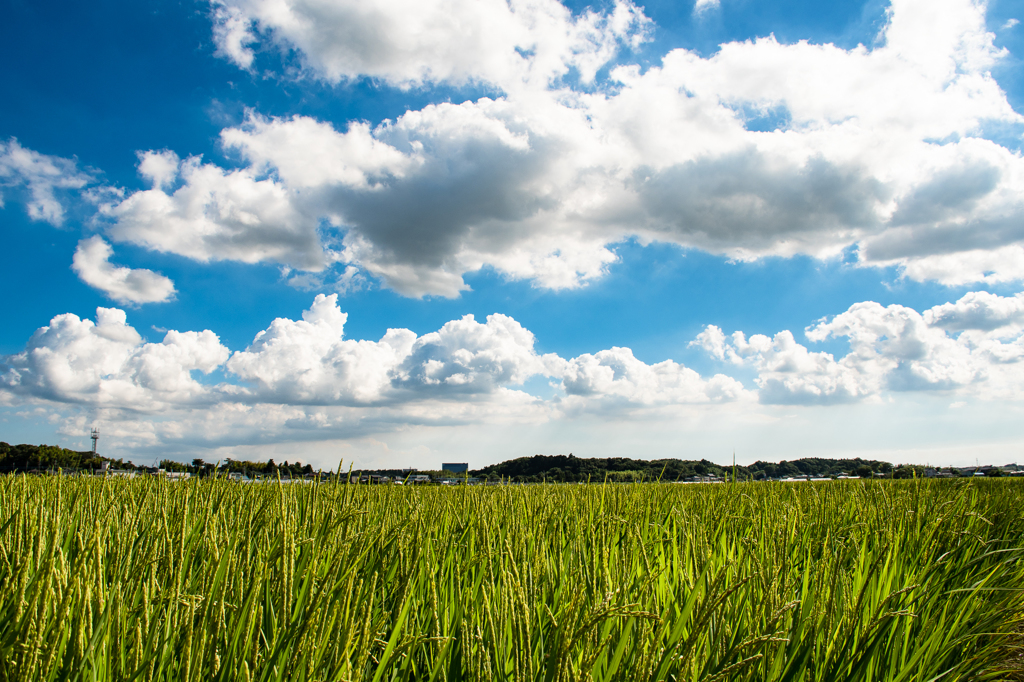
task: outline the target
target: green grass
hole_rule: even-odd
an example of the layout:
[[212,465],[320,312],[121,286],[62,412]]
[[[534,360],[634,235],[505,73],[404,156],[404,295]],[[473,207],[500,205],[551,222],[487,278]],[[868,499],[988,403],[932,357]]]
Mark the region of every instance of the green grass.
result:
[[104,480],[11,476],[0,478],[0,680],[756,680],[1006,680],[1024,610],[1024,486],[1015,481],[863,482],[689,486],[667,484],[422,488],[315,485],[244,485],[221,481]]

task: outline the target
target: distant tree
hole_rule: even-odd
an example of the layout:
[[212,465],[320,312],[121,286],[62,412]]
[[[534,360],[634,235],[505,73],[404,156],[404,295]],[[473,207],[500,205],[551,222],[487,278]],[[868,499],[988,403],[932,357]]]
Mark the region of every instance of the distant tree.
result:
[[853,470],[853,475],[864,478],[868,478],[872,477],[873,473],[871,466],[865,464],[857,467]]
[[801,476],[803,472],[793,462],[783,461],[778,464],[776,468],[776,473],[777,477],[796,477]]
[[1004,474],[1001,469],[994,467],[986,471],[986,476],[991,477],[1000,477]]
[[159,468],[172,472],[185,472],[189,469],[184,463],[171,460],[165,459],[160,461]]
[[892,477],[895,479],[909,479],[914,477],[915,471],[913,467],[905,466],[901,466],[894,469]]

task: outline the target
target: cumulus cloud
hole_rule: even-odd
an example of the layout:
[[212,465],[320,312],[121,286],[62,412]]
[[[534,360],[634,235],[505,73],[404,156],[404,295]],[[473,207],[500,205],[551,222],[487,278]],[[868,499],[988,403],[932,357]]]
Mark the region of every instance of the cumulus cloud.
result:
[[[318,295],[300,320],[277,318],[245,349],[231,354],[212,332],[167,332],[162,344],[147,343],[128,323],[124,311],[100,308],[95,323],[69,314],[58,316],[33,336],[23,353],[7,357],[1,385],[15,395],[115,409],[156,410],[172,405],[181,410],[213,404],[274,405],[309,408],[304,414],[316,414],[317,408],[357,408],[376,418],[423,421],[485,413],[491,418],[519,414],[535,418],[539,412],[566,409],[576,412],[599,411],[613,404],[622,409],[732,401],[750,398],[740,383],[722,374],[705,380],[694,371],[670,360],[650,366],[635,358],[628,348],[615,348],[566,360],[554,354],[538,355],[533,334],[511,317],[495,313],[480,323],[471,314],[449,322],[436,331],[419,336],[407,329],[391,329],[378,341],[346,339],[343,333],[348,315],[339,309],[337,294]],[[538,375],[561,387],[565,395],[547,403],[522,390],[521,385]],[[195,369],[207,374],[221,369],[230,380],[214,385],[201,384],[190,374]],[[328,410],[332,421],[352,411]]]
[[717,326],[709,325],[692,344],[702,347],[717,359],[726,359],[737,365],[751,365],[759,371],[756,382],[760,388],[759,397],[762,403],[777,404],[832,404],[853,402],[878,392],[880,388],[875,374],[861,374],[856,369],[836,362],[831,354],[811,351],[796,342],[791,332],[783,330],[773,337],[757,334],[748,338],[740,331],[727,337]]
[[588,12],[575,17],[557,0],[398,0],[390,2],[283,0],[270,3],[257,0],[213,0],[214,37],[219,55],[248,70],[255,58],[251,46],[263,37],[283,51],[297,51],[308,71],[332,82],[366,76],[404,87],[431,82],[486,82],[509,88],[531,80],[543,84],[575,67],[584,79],[592,79],[597,69],[611,58],[619,44],[635,44],[642,39],[649,20],[629,0],[617,0],[609,13]]
[[797,342],[790,331],[781,331],[773,337],[754,335],[748,339],[741,331],[728,336],[716,326],[709,326],[692,342],[719,360],[756,369],[760,400],[764,403],[789,404],[832,404],[880,398],[884,393],[906,391],[948,391],[990,398],[1024,398],[1024,368],[1019,364],[1024,357],[1024,309],[1021,296],[1001,297],[985,292],[970,292],[956,302],[939,305],[920,313],[905,306],[860,302],[830,320],[822,320],[805,330],[806,339],[816,343],[830,339],[846,339],[850,351],[838,360],[830,353],[814,352]]
[[885,307],[873,302],[857,303],[830,321],[823,321],[805,332],[810,341],[822,341],[830,337],[848,339],[851,351],[841,362],[860,376],[893,390],[923,390],[952,388],[969,384],[980,378],[982,368],[973,360],[969,349],[951,339],[943,331],[928,327],[921,315],[912,309],[897,305]]
[[609,406],[656,406],[670,404],[696,404],[729,402],[750,398],[751,394],[735,379],[719,373],[705,380],[695,371],[671,360],[649,365],[637,359],[629,348],[614,347],[594,354],[585,354],[564,362],[561,368],[562,386],[568,397],[567,403],[574,408],[586,408],[589,401],[599,400]]
[[510,394],[519,394],[519,401],[537,401],[516,388],[538,375],[556,381],[568,398],[564,406],[576,411],[600,410],[612,402],[620,407],[728,402],[750,397],[738,381],[720,374],[705,380],[696,372],[671,360],[649,366],[634,357],[628,348],[615,348],[566,360],[555,354],[538,355],[533,334],[508,315],[492,314],[480,323],[471,314],[445,324],[437,331],[419,336],[406,329],[391,329],[378,341],[344,339],[346,316],[337,305],[337,295],[319,295],[300,321],[279,318],[258,335],[247,350],[234,353],[225,368],[252,388],[239,399],[286,404],[381,406],[441,400],[455,402],[510,399]]
[[[6,142],[0,142],[0,188],[24,188],[28,194],[26,201],[27,211],[32,220],[48,222],[56,227],[62,225],[65,217],[65,206],[59,197],[59,190],[81,189],[94,180],[91,175],[79,170],[75,160],[47,155],[23,147],[12,137]],[[4,205],[0,196],[0,208]]]
[[171,279],[147,269],[134,269],[116,266],[108,262],[114,251],[99,235],[80,241],[74,254],[72,268],[85,283],[101,291],[113,300],[123,303],[142,303],[165,302],[175,295],[174,283]]
[[379,342],[347,340],[342,338],[347,317],[337,306],[337,295],[325,296],[320,294],[299,321],[278,318],[265,330],[258,334],[248,349],[234,354],[226,367],[243,381],[252,383],[260,400],[270,402],[332,404],[352,404],[380,402],[389,388],[393,369],[410,351],[417,335],[407,330],[390,330]]
[[180,159],[173,151],[167,150],[139,152],[137,155],[139,159],[138,170],[140,175],[150,183],[152,187],[163,189],[173,184],[177,180],[180,163]]
[[250,45],[259,41],[252,29],[252,20],[237,7],[228,5],[216,5],[213,9],[213,34],[218,56],[225,58],[245,70],[250,70],[255,56]]
[[[710,325],[692,342],[729,367],[756,372],[753,388],[725,372],[705,376],[670,359],[648,365],[626,348],[616,347],[570,358],[537,353],[533,334],[509,316],[494,314],[479,322],[469,314],[423,336],[406,329],[390,329],[377,341],[345,338],[346,314],[338,307],[338,295],[318,295],[300,319],[277,318],[244,349],[231,353],[213,332],[166,332],[161,343],[145,342],[121,310],[98,308],[95,322],[61,314],[33,335],[23,352],[0,358],[0,394],[6,403],[39,402],[61,412],[69,404],[79,411],[73,419],[99,419],[131,432],[123,436],[148,447],[172,442],[223,445],[361,437],[419,426],[435,426],[542,423],[595,414],[603,418],[661,420],[730,410],[729,405],[813,405],[887,401],[908,392],[987,400],[1024,400],[1024,327],[1021,298],[974,292],[920,313],[904,306],[863,302],[808,327],[804,333],[811,344],[839,338],[850,345],[843,357],[807,348],[788,331],[767,335],[728,334]],[[547,382],[551,396],[541,398],[524,388],[537,379]],[[199,374],[224,377],[215,382]]]
[[[116,221],[107,232],[112,239],[136,244],[157,251],[177,254],[203,262],[214,260],[235,260],[248,263],[270,261],[318,272],[330,261],[316,234],[318,222],[288,190],[272,178],[260,178],[251,170],[228,171],[211,164],[203,164],[200,157],[189,157],[175,167],[168,167],[171,155],[143,154],[141,172],[159,186],[132,194],[121,202],[103,205],[102,214]],[[181,186],[169,194],[160,187],[179,181]]]
[[[612,245],[626,239],[667,242],[739,259],[804,254],[829,259],[855,247],[861,266],[898,267],[908,277],[957,285],[1024,278],[1024,158],[981,134],[986,124],[1024,125],[990,71],[1006,55],[985,27],[985,7],[971,0],[894,0],[877,47],[779,43],[774,37],[723,44],[712,57],[677,48],[651,69],[621,64],[587,91],[550,77],[586,60],[605,64],[618,44],[642,37],[645,22],[634,5],[618,3],[609,13],[574,16],[551,0],[450,4],[265,2],[223,0],[214,9],[237,48],[253,37],[298,51],[309,69],[331,80],[370,76],[396,84],[449,83],[477,79],[502,84],[502,97],[430,105],[376,125],[353,121],[342,127],[307,117],[268,118],[252,112],[242,125],[222,130],[221,144],[244,163],[231,170],[166,151],[143,153],[139,170],[154,186],[105,206],[111,238],[201,260],[268,261],[316,273],[336,262],[373,276],[403,295],[455,297],[468,288],[463,275],[486,268],[551,289],[579,287],[601,276],[616,259]],[[507,25],[508,36],[491,40],[487,27]],[[224,53],[245,67],[246,53],[224,47]],[[776,121],[772,130],[750,123],[765,115]]]
[[128,325],[125,311],[98,307],[95,322],[69,313],[57,316],[33,335],[23,352],[4,358],[0,386],[13,394],[67,403],[78,403],[134,410],[156,410],[168,405],[195,405],[213,401],[211,390],[192,377],[192,371],[211,372],[228,360],[228,351],[212,331],[194,332],[168,331],[161,343],[145,343],[134,328]]
[[521,384],[529,378],[545,371],[544,361],[534,352],[534,336],[512,318],[501,314],[491,314],[482,325],[471,315],[446,323],[439,331],[419,337],[408,356],[397,369],[395,380],[396,386],[415,391],[427,390],[447,394],[476,394],[493,392],[500,386]]
[[1024,292],[1011,297],[1003,297],[987,292],[979,291],[967,293],[956,302],[942,304],[925,311],[923,316],[927,324],[950,331],[976,330],[990,332],[1007,327],[1017,327],[1024,322]]

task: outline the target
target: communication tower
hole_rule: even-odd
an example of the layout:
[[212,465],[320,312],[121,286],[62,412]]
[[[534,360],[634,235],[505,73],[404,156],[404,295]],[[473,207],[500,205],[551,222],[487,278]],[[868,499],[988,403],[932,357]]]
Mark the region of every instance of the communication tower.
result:
[[97,443],[100,434],[97,428],[93,428],[91,431],[92,449],[92,453],[95,454],[97,453]]

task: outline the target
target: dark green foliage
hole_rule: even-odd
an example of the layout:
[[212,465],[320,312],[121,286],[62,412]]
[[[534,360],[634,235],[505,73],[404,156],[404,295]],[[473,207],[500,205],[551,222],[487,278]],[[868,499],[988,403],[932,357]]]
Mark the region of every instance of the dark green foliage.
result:
[[0,472],[19,471],[43,471],[61,469],[67,471],[99,468],[104,461],[111,462],[112,467],[136,469],[134,464],[120,460],[112,460],[96,455],[90,451],[74,451],[56,446],[21,444],[12,446],[5,442],[0,442]]
[[172,460],[165,459],[160,461],[159,468],[166,470],[164,471],[179,472],[184,472],[188,471],[188,468],[185,464]]
[[920,478],[924,477],[925,467],[909,465],[901,465],[892,470],[892,478],[897,479],[903,479]]
[[[539,455],[514,459],[473,471],[471,475],[483,478],[500,478],[517,482],[576,482],[585,481],[600,482],[606,480],[613,482],[650,481],[678,481],[694,477],[713,476],[722,477],[731,476],[732,466],[720,466],[707,460],[691,461],[672,459],[641,460],[622,457],[606,458],[579,458],[571,454],[550,456]],[[888,463],[858,459],[842,460],[815,458],[805,458],[794,461],[774,463],[758,461],[751,465],[735,467],[738,480],[757,480],[790,477],[832,477],[844,474],[872,477],[874,471],[886,472],[893,468]]]

